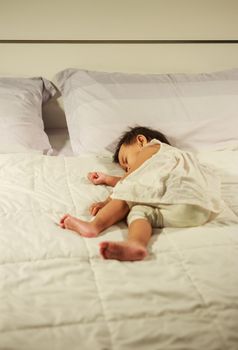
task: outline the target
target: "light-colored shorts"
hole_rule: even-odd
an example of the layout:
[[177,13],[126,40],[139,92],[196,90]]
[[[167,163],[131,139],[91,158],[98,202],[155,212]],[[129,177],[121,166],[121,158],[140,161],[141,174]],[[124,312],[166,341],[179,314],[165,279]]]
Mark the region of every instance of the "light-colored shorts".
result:
[[148,205],[129,203],[130,211],[127,217],[127,222],[129,226],[134,220],[140,219],[147,219],[151,223],[152,227],[188,227],[199,226],[205,224],[209,219],[211,215],[210,211],[195,205],[185,204],[162,204],[158,207],[153,207]]

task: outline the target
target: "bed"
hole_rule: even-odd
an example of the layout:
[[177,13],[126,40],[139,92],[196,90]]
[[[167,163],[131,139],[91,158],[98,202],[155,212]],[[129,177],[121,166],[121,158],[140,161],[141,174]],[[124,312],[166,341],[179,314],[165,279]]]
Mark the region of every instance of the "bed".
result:
[[[109,350],[184,349],[235,350],[238,346],[237,326],[238,322],[238,253],[238,178],[237,95],[238,73],[237,69],[207,74],[144,75],[67,69],[57,74],[53,85],[47,79],[37,78],[17,81],[13,78],[0,79],[1,117],[14,115],[9,127],[6,117],[2,123],[5,128],[0,144],[0,337],[0,350],[94,349]],[[131,118],[130,125],[137,122],[161,127],[163,132],[168,133],[173,144],[196,153],[199,161],[210,165],[221,179],[223,209],[217,218],[200,227],[155,229],[149,245],[149,256],[140,262],[120,262],[116,260],[104,260],[99,253],[99,243],[104,240],[124,240],[127,234],[127,224],[123,221],[114,225],[94,239],[84,238],[69,230],[63,230],[59,225],[60,218],[66,213],[88,220],[92,220],[89,209],[90,204],[106,198],[110,193],[110,188],[103,186],[95,186],[88,181],[87,172],[95,170],[118,175],[123,175],[122,169],[112,161],[112,151],[118,134],[128,125],[129,114]],[[51,106],[56,96],[55,85],[63,96],[67,122],[55,121],[59,104]],[[45,132],[41,112],[41,103],[47,103],[51,119],[55,124]],[[152,103],[157,113],[162,107],[163,113],[155,116],[154,110],[144,114]],[[9,94],[17,99],[9,111]]]
[[[99,349],[150,349],[159,346],[165,349],[173,348],[196,349],[201,346],[208,346],[212,349],[235,349],[237,341],[237,216],[237,195],[233,189],[238,176],[234,164],[237,164],[237,153],[226,151],[214,160],[214,155],[205,158],[213,163],[226,165],[226,171],[224,175],[224,195],[229,205],[224,216],[203,227],[180,229],[165,229],[160,232],[155,232],[150,245],[148,259],[135,263],[103,260],[98,254],[98,243],[103,239],[120,240],[125,238],[127,230],[124,222],[113,226],[97,239],[85,239],[67,230],[61,230],[57,224],[61,215],[67,212],[85,219],[90,219],[87,209],[92,201],[97,201],[108,194],[106,189],[92,186],[85,179],[87,172],[94,167],[103,171],[116,171],[109,161],[101,157],[59,157],[51,158],[40,155],[1,155],[1,162],[1,313],[1,349],[55,349],[76,348],[91,349],[95,347]],[[234,171],[227,172],[227,165]]]
[[[236,350],[238,345],[237,327],[238,321],[238,253],[238,142],[236,125],[237,111],[237,69],[203,75],[146,75],[100,72],[68,69],[57,74],[54,86],[46,79],[39,78],[17,81],[13,78],[2,78],[1,83],[1,109],[17,118],[4,131],[5,139],[1,137],[0,170],[0,215],[1,219],[0,240],[0,350],[54,349],[131,349],[183,349]],[[141,262],[120,262],[116,260],[104,260],[99,253],[99,243],[104,240],[124,240],[127,234],[127,227],[124,221],[114,225],[98,237],[92,239],[84,238],[71,231],[60,229],[59,220],[66,212],[88,221],[92,219],[88,210],[91,203],[100,201],[110,195],[110,188],[103,186],[94,186],[87,180],[87,172],[95,170],[122,176],[122,170],[112,162],[111,153],[116,136],[128,123],[129,113],[133,124],[137,121],[155,126],[159,122],[163,132],[169,133],[170,139],[175,145],[195,152],[200,161],[212,166],[221,179],[222,186],[223,210],[216,219],[200,227],[155,229],[149,247],[148,257]],[[68,128],[50,128],[45,133],[39,111],[44,100],[51,104],[56,84],[63,95]],[[154,124],[155,116],[152,112],[145,115],[137,110],[146,111],[151,103],[158,110],[163,109],[162,117]],[[19,99],[9,112],[9,93]],[[149,93],[149,98],[142,99],[141,93]],[[9,129],[13,138],[9,149]],[[118,122],[118,117],[121,113],[126,116]],[[37,120],[31,125],[33,112]],[[204,111],[199,109],[202,97]],[[225,108],[228,103],[230,107],[229,114]],[[180,127],[174,128],[177,119]],[[210,133],[211,125],[216,132]],[[6,126],[7,122],[4,118],[2,125]],[[159,98],[154,92],[160,91]],[[207,115],[202,121],[201,114]],[[24,103],[20,105],[19,100],[23,99]],[[229,117],[229,125],[225,116]]]

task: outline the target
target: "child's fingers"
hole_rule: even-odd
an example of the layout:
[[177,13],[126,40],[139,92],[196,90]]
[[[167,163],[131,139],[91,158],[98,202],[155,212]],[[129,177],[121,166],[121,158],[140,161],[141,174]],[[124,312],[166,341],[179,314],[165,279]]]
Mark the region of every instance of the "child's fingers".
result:
[[102,183],[101,179],[99,178],[95,178],[91,181],[96,185],[98,185]]
[[95,216],[96,215],[98,210],[97,210],[96,206],[95,208],[93,208],[92,212],[92,216]]
[[93,216],[95,216],[101,208],[98,204],[97,206],[94,207],[92,213]]
[[94,209],[94,207],[90,208],[90,215],[93,215]]
[[94,209],[97,204],[95,203],[93,203],[89,208],[90,214],[92,215]]
[[90,208],[90,214],[94,216],[98,213],[97,212],[101,209],[101,206],[96,203],[97,204],[93,204]]
[[65,214],[60,220],[60,224],[63,224],[65,219],[69,216],[69,214]]
[[98,211],[104,207],[104,203],[102,202],[95,202],[97,203],[93,203],[89,208],[89,211],[92,216],[93,214],[93,216],[97,214]]
[[89,172],[87,176],[89,180],[96,179],[99,177],[98,173],[96,172],[90,172],[90,174]]

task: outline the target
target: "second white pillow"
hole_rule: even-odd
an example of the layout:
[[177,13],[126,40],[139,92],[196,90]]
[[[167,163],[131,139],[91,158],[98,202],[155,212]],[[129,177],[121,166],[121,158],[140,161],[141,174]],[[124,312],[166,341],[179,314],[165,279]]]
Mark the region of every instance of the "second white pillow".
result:
[[75,69],[67,69],[58,73],[55,78],[56,84],[62,93],[72,147],[75,154],[87,152],[103,152],[130,126],[132,127],[138,125],[152,127],[164,133],[173,145],[183,149],[194,151],[207,149],[212,150],[221,149],[238,144],[238,69],[206,74],[135,74],[100,72]]

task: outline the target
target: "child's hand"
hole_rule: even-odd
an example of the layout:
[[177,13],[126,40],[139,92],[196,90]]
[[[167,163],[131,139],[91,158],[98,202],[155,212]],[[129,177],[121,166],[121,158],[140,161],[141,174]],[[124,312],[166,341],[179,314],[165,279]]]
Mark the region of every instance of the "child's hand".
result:
[[98,185],[105,184],[106,186],[107,182],[106,184],[106,179],[107,175],[101,172],[89,172],[87,176],[90,182],[91,181],[93,184]]
[[105,200],[104,202],[100,202],[94,203],[90,206],[89,210],[91,215],[95,216],[99,210],[103,208],[107,203]]

